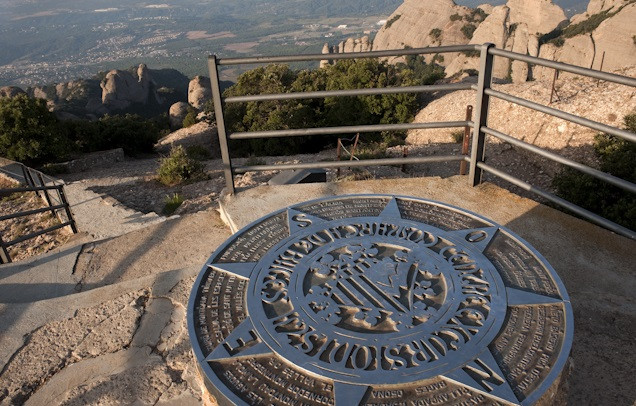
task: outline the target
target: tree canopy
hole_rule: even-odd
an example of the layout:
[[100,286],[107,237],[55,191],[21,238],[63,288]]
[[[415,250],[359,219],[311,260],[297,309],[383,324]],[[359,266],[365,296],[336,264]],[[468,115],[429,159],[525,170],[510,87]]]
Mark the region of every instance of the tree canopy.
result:
[[[417,94],[386,94],[362,96],[238,103],[227,104],[225,112],[228,131],[233,132],[277,130],[314,127],[401,123],[412,120],[419,106]],[[240,75],[236,83],[224,92],[225,97],[260,94],[407,86],[430,84],[443,77],[443,68],[435,65],[427,65],[421,57],[410,57],[404,64],[392,65],[372,59],[342,60],[335,64],[320,69],[295,71],[286,65],[270,65],[254,69]],[[317,136],[257,139],[232,143],[232,150],[238,154],[275,155],[316,151],[334,141],[334,137]],[[373,133],[366,138],[376,140],[382,135]]]

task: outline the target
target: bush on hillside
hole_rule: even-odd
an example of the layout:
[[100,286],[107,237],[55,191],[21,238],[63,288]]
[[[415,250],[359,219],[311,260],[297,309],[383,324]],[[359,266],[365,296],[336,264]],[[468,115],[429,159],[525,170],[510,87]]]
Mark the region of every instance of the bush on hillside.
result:
[[203,165],[198,161],[189,157],[182,146],[172,147],[169,157],[161,159],[159,168],[157,173],[159,181],[165,185],[170,186],[202,180],[207,178]]
[[[554,178],[553,182],[559,196],[567,200],[628,228],[636,231],[636,200],[634,194],[568,167],[566,168]],[[595,138],[594,150],[600,161],[600,170],[636,184],[636,144],[608,134],[598,134]],[[636,133],[636,114],[632,114],[625,117],[624,121],[627,130]]]
[[[225,111],[228,131],[235,132],[294,129],[298,128],[368,124],[386,124],[412,121],[419,104],[416,94],[389,94],[351,97],[334,97],[311,99],[239,103],[228,104]],[[225,97],[255,94],[370,88],[430,84],[444,76],[443,69],[436,65],[427,65],[421,57],[407,57],[407,63],[396,66],[370,59],[344,60],[323,69],[295,71],[284,65],[271,65],[246,72],[239,77],[236,84],[224,92]],[[238,155],[279,155],[315,152],[334,142],[337,137],[316,136],[308,137],[266,138],[231,142],[231,150]],[[382,134],[365,134],[365,140],[380,141]]]
[[0,98],[0,155],[12,160],[19,161],[30,165],[64,159],[72,153],[72,145],[65,133],[64,128],[54,114],[49,111],[45,100],[30,98],[25,95],[19,95],[12,98]]
[[116,148],[122,148],[127,155],[134,156],[138,154],[152,152],[154,145],[160,137],[162,128],[166,125],[156,120],[148,120],[136,115],[125,114],[127,115],[106,115],[96,121],[69,121],[65,123],[69,138],[74,142],[78,151],[87,152],[106,150]]

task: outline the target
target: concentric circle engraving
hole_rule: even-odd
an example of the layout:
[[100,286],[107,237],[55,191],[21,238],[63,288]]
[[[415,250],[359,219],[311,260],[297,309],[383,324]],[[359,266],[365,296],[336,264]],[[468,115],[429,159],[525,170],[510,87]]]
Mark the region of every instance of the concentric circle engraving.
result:
[[213,254],[196,281],[188,308],[189,329],[195,354],[209,390],[222,402],[253,404],[391,404],[417,400],[416,404],[435,404],[471,402],[466,404],[533,404],[547,390],[558,375],[570,351],[572,319],[568,297],[556,274],[539,254],[511,232],[479,216],[438,203],[412,198],[368,195],[340,197],[304,203],[267,216],[237,233]]

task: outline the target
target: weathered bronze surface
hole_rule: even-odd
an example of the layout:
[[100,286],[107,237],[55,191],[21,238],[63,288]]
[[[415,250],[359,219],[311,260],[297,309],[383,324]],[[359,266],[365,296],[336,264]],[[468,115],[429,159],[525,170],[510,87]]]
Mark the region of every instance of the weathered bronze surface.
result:
[[234,235],[210,257],[194,285],[188,308],[189,330],[193,349],[206,385],[221,404],[423,405],[452,404],[457,405],[534,404],[558,376],[570,352],[572,337],[572,310],[562,282],[542,256],[512,232],[475,214],[439,203],[414,198],[379,195],[360,195],[330,198],[300,204],[262,218]]

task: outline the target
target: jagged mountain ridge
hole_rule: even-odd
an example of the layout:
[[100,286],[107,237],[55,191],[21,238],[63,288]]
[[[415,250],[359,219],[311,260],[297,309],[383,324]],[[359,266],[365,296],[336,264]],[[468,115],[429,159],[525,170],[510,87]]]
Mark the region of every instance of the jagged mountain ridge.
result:
[[[406,0],[390,17],[371,42],[365,38],[348,40],[335,47],[324,44],[323,53],[352,52],[370,49],[375,50],[398,49],[406,47],[414,48],[447,45],[494,43],[497,47],[519,53],[596,69],[612,70],[636,64],[636,0],[590,0],[586,12],[567,18],[563,10],[549,0],[508,0],[506,4],[495,6],[484,4],[474,9],[455,4],[452,0],[432,0],[428,1]],[[539,67],[535,68],[519,61],[511,61],[506,58],[495,58],[495,77],[510,80],[517,83],[537,79],[552,79],[553,70]],[[478,59],[475,53],[449,53],[438,56],[428,54],[427,61],[431,62],[435,57],[435,62],[446,67],[447,77],[478,68]]]

